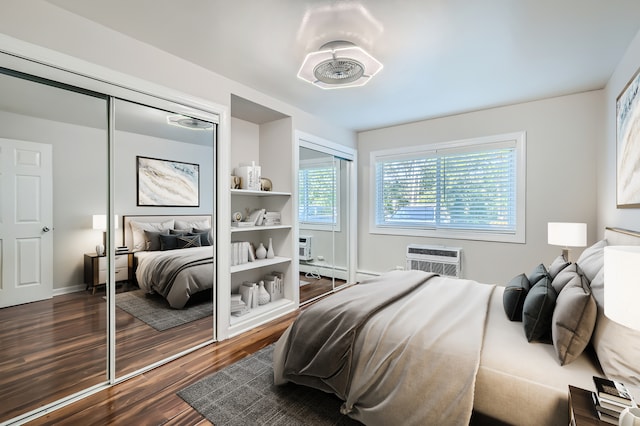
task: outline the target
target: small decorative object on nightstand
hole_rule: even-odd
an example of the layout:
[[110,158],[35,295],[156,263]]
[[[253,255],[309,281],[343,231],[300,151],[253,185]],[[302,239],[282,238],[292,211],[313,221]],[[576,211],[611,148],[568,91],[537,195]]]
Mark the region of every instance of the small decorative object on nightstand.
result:
[[[95,294],[96,288],[101,285],[105,285],[107,280],[107,256],[100,256],[95,253],[89,253],[84,255],[84,278],[87,289],[92,288],[92,293]],[[115,255],[115,282],[121,282],[133,280],[133,253],[125,253]]]

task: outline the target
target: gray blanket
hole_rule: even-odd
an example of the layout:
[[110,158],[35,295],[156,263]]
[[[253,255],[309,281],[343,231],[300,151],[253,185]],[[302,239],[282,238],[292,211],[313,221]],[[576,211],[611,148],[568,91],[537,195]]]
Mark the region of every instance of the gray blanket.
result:
[[[334,393],[344,400],[342,412],[368,425],[384,425],[393,424],[414,425],[437,424],[468,425],[472,411],[476,374],[478,369],[489,299],[494,287],[468,280],[443,277],[432,277],[427,280],[426,274],[416,271],[394,271],[369,282],[364,282],[356,286],[359,294],[345,304],[341,302],[344,292],[339,292],[325,300],[322,307],[305,321],[307,325],[292,325],[277,343],[274,353],[274,379],[277,385],[290,381]],[[358,311],[372,305],[374,313],[356,314],[355,331],[337,332],[338,336],[345,334],[355,338],[347,350],[339,343],[337,351],[331,351],[332,342],[315,342],[316,338],[329,340],[333,339],[333,333],[322,332],[317,336],[316,330],[322,330],[326,321],[329,328],[343,325],[333,320],[334,316],[351,317],[340,312],[340,307],[353,308]],[[382,289],[395,294],[388,303],[379,304],[376,296],[369,297]],[[297,361],[296,351],[302,352],[302,362]],[[413,291],[394,290],[397,285]],[[302,368],[298,372],[292,364],[299,364]]]
[[156,252],[144,252],[138,253],[138,263],[136,271],[136,276],[139,286],[147,292],[155,292],[163,296],[173,308],[181,309],[193,294],[213,287],[213,250],[212,246]]
[[[341,398],[346,399],[349,384],[353,345],[358,332],[370,317],[380,310],[409,293],[435,275],[431,273],[414,273],[403,271],[396,274],[393,284],[389,286],[388,277],[379,277],[369,280],[366,285],[357,285],[340,292],[340,297],[320,301],[303,312],[292,326],[288,349],[284,364],[284,377],[295,382],[295,377],[302,375],[320,379],[328,388],[323,390],[332,391]],[[314,330],[311,335],[308,330]]]

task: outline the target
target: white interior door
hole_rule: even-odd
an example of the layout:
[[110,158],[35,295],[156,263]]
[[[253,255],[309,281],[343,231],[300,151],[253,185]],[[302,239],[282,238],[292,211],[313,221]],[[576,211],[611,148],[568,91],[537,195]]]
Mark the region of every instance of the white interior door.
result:
[[0,308],[45,299],[52,297],[52,249],[53,245],[52,224],[52,149],[51,145],[0,138]]

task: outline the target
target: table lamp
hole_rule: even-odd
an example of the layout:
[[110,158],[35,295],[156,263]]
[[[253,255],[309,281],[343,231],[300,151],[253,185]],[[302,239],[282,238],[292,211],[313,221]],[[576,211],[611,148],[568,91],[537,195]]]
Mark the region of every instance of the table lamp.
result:
[[[103,239],[101,244],[96,245],[96,254],[99,256],[104,256],[105,252],[106,243],[107,217],[106,215],[92,215],[93,224],[92,228],[95,230],[99,230],[103,231]],[[114,216],[115,225],[115,229],[118,229],[118,215]]]
[[[631,329],[640,331],[640,311],[637,307],[637,303],[640,299],[640,246],[605,246],[604,251],[604,314],[613,321]],[[627,407],[620,415],[619,419],[620,425],[629,426],[635,426],[640,425],[640,409],[636,407]]]
[[585,247],[587,244],[587,228],[586,223],[550,222],[548,225],[548,244],[563,247],[562,251],[562,255],[566,261],[570,261],[569,256],[570,247]]

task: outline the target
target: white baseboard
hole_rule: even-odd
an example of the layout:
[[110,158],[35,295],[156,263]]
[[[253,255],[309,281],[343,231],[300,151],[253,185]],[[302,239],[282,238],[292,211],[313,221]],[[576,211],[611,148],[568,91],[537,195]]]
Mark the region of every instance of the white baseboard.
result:
[[82,291],[86,291],[86,284],[76,284],[78,285],[74,285],[60,288],[54,288],[53,291],[53,297]]
[[347,281],[348,279],[347,272],[345,267],[339,267],[331,268],[328,264],[324,263],[310,262],[301,262],[299,266],[299,271],[302,273],[314,273],[319,275],[328,277],[333,276],[338,279],[341,279]]

